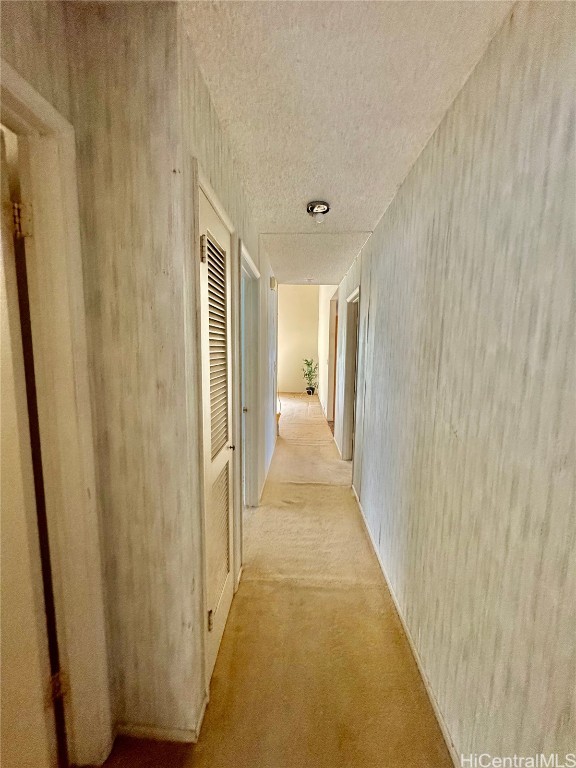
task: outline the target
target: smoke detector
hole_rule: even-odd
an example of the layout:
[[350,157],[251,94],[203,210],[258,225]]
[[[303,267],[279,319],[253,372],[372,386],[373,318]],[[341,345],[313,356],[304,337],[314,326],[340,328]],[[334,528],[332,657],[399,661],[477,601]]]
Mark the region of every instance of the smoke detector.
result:
[[330,207],[328,203],[324,201],[312,201],[307,204],[307,213],[314,218],[317,223],[321,223],[326,215],[329,211]]

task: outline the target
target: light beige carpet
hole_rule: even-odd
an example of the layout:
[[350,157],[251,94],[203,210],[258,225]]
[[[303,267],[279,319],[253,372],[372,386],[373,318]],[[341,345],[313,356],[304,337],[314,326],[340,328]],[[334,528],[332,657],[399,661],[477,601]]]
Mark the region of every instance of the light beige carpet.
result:
[[240,587],[234,600],[212,680],[211,697],[198,744],[192,747],[119,739],[108,765],[117,768],[304,768],[448,768],[452,763],[362,523],[360,513],[349,486],[350,466],[340,460],[316,398],[282,397],[281,435],[260,507],[247,514],[245,521],[245,569]]
[[305,483],[320,483],[350,486],[352,475],[352,462],[342,461],[317,396],[281,394],[281,413],[279,425],[279,434],[268,477],[267,487],[278,482]]

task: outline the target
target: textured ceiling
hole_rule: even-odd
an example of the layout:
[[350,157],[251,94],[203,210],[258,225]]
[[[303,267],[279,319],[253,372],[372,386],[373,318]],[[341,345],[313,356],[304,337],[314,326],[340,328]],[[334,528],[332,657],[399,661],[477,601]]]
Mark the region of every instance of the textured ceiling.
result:
[[[511,8],[511,2],[183,2],[182,7],[199,64],[224,129],[227,134],[265,247],[279,282],[338,282],[367,237],[359,233],[371,232],[466,79]],[[311,199],[327,199],[332,210],[321,225],[306,214],[305,205]],[[286,233],[299,233],[292,241]],[[325,237],[341,232],[342,238]]]
[[277,279],[282,283],[338,284],[354,258],[372,233],[368,232],[333,233],[325,232],[310,234],[305,233],[265,234],[261,235],[261,243],[265,251],[270,255]]

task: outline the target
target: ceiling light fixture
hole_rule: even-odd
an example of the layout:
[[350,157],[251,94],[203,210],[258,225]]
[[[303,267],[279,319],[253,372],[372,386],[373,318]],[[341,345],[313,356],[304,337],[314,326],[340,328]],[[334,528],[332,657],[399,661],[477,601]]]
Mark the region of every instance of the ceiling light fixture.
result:
[[330,207],[328,203],[324,201],[312,201],[307,204],[307,211],[310,216],[312,216],[317,223],[321,223],[323,220],[326,214],[330,211]]

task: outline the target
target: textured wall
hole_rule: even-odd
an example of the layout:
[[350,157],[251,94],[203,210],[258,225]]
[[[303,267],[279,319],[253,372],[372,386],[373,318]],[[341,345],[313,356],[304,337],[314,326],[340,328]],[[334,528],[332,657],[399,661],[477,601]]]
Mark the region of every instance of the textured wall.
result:
[[102,521],[110,629],[110,653],[118,723],[186,730],[195,726],[193,705],[201,694],[199,593],[196,587],[199,568],[193,510],[200,504],[189,479],[183,290],[185,263],[183,205],[184,192],[175,6],[171,4],[66,4],[71,62],[72,108],[77,135],[84,268],[91,358]]
[[45,1],[35,0],[30,2],[4,2],[0,4],[2,58],[9,62],[18,72],[25,79],[66,118],[70,119],[69,85],[64,2]]
[[[95,370],[100,373],[95,384],[105,528],[118,722],[128,727],[143,726],[177,732],[196,728],[204,696],[201,658],[200,541],[199,435],[197,418],[198,368],[196,293],[197,261],[195,164],[196,160],[256,261],[259,255],[250,212],[226,142],[192,52],[193,41],[186,29],[183,6],[162,3],[108,3],[87,7],[67,5],[68,22],[76,42],[75,66],[71,72],[80,145],[86,168],[82,195],[85,200],[87,283],[90,287]],[[270,407],[260,422],[265,426],[274,419]],[[241,498],[237,473],[236,495]]]
[[184,7],[175,3],[22,3],[3,3],[2,55],[76,126],[84,272],[98,465],[98,490],[107,587],[109,643],[116,720],[121,726],[155,728],[168,737],[196,727],[204,695],[201,658],[200,541],[197,399],[195,380],[198,350],[193,266],[196,253],[196,158],[262,272],[262,368],[266,371],[263,401],[261,483],[271,456],[275,431],[275,294],[269,290],[269,262],[258,254],[258,240],[242,185],[205,85],[196,67]]
[[195,60],[194,48],[195,32],[192,13],[186,2],[180,2],[178,6],[178,21],[182,35],[182,74],[185,80],[185,99],[187,138],[192,152],[216,193],[255,262],[259,263],[258,240],[254,219],[247,200],[243,185],[231,152],[227,136],[223,131],[211,99],[210,94]]
[[364,433],[361,439],[361,499],[366,519],[455,746],[458,750],[504,754],[574,750],[576,670],[576,519],[574,515],[575,418],[574,297],[575,276],[574,120],[576,7],[567,3],[521,3],[496,37],[401,188],[362,254],[361,301],[368,310]]

